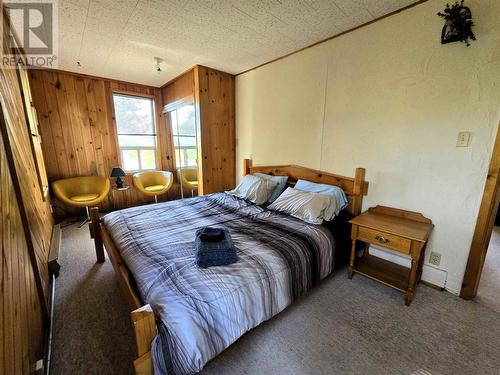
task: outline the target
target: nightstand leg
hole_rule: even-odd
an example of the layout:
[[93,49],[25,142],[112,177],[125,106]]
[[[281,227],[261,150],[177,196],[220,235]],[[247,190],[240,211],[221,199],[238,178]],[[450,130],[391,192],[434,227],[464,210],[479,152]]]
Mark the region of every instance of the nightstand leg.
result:
[[420,282],[423,270],[423,269],[425,254],[426,245],[424,245],[421,251],[420,256],[419,263],[418,261],[417,278],[416,283]]
[[415,289],[417,273],[418,263],[419,263],[417,259],[412,258],[411,264],[411,268],[409,278],[408,289],[406,294],[405,303],[408,307],[409,306],[413,299],[414,289]]
[[356,240],[353,240],[352,243],[352,247],[351,252],[350,261],[348,269],[348,278],[351,279],[352,279],[353,274],[354,270],[354,264],[356,253]]

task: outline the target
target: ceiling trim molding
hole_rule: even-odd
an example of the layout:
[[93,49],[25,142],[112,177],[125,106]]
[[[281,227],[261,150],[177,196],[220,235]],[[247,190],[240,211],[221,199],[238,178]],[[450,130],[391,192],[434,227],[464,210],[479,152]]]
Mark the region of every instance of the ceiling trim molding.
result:
[[286,58],[292,55],[296,54],[305,50],[347,34],[374,23],[407,10],[416,6],[424,3],[429,0],[419,0],[414,3],[389,13],[372,20],[360,25],[337,34],[304,47],[298,50],[289,53],[282,56],[258,65],[254,67],[235,74],[235,76],[239,76],[264,66]]

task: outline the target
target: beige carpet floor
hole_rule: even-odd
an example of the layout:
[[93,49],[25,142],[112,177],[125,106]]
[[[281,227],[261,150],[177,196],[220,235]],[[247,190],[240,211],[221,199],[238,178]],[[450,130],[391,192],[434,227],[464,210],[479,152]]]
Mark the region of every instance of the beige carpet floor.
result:
[[484,265],[478,289],[478,293],[476,299],[479,303],[491,308],[500,313],[500,227],[494,227],[488,248]]
[[[473,301],[466,301],[446,292],[442,292],[420,285],[411,307],[404,306],[402,295],[389,288],[357,275],[351,280],[346,279],[345,269],[335,273],[281,314],[248,333],[206,366],[203,374],[223,375],[248,374],[420,374],[425,375],[500,374],[500,313]],[[87,230],[71,226],[64,229],[61,258],[62,270],[57,280],[52,368],[52,374],[131,374],[135,348],[127,306],[119,288],[110,261],[98,266],[95,262],[95,254]]]

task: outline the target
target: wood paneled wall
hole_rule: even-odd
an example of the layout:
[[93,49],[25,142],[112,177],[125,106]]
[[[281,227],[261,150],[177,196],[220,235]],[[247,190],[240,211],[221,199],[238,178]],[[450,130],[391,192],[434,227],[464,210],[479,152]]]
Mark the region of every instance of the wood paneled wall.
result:
[[20,196],[28,221],[30,238],[27,242],[32,242],[35,252],[40,273],[42,279],[45,297],[48,297],[48,290],[49,278],[47,264],[47,258],[49,250],[53,226],[53,221],[51,213],[50,199],[44,197],[40,188],[30,138],[29,127],[26,118],[17,71],[13,69],[3,69],[0,78],[0,89],[2,97],[2,104],[5,120],[5,134],[8,138],[3,141],[10,144],[12,159],[16,174],[14,178],[19,182]]
[[109,82],[43,70],[31,70],[30,75],[34,104],[37,109],[42,135],[44,153],[46,157],[48,179],[52,181],[60,178],[89,175],[108,175],[111,167],[119,164],[116,151],[115,132],[111,119],[109,109],[110,103],[106,93],[109,88]]
[[[112,92],[151,97],[155,99],[158,130],[158,169],[170,170],[171,166],[166,144],[162,141],[167,138],[163,124],[161,90],[157,88],[65,72],[44,70],[31,70],[30,75],[34,104],[37,109],[43,141],[42,146],[47,163],[47,173],[50,182],[58,179],[77,176],[96,175],[108,176],[112,168],[121,164],[117,141],[114,108],[112,101]],[[113,209],[113,201],[117,202],[117,208],[146,203],[150,203],[150,199],[142,194],[131,185],[127,191],[112,191],[108,199],[100,207],[105,210]],[[64,216],[68,214],[74,214],[75,210],[61,204],[56,204],[56,216]],[[127,177],[127,182],[132,183],[131,179]]]
[[[1,102],[0,127],[0,234],[2,264],[0,270],[2,293],[0,300],[0,374],[27,374],[33,372],[36,361],[43,358],[43,341],[44,331],[49,319],[48,303],[49,295],[49,275],[47,261],[49,251],[53,225],[49,199],[45,197],[41,188],[31,141],[30,126],[27,122],[19,80],[18,71],[14,69],[7,69],[2,66],[0,73],[0,98]],[[4,15],[3,21],[3,42],[8,44],[8,24]],[[3,53],[9,48],[4,45],[0,53],[3,62]]]
[[15,177],[19,182],[21,196],[29,224],[29,230],[35,251],[43,283],[44,293],[48,297],[49,278],[47,264],[47,258],[49,250],[53,224],[50,205],[50,200],[43,196],[38,183],[38,178],[32,151],[29,134],[16,71],[11,69],[3,69],[0,81],[0,89],[2,93],[2,103],[5,117],[6,133],[11,145],[13,161],[17,175]]
[[32,371],[34,363],[39,359],[43,358],[43,333],[44,321],[36,285],[35,275],[32,267],[22,222],[4,147],[3,137],[0,132],[0,241],[2,265],[0,269],[0,277],[2,285],[2,292],[0,300],[0,374],[27,374]]
[[194,70],[196,114],[197,118],[199,139],[201,151],[200,176],[200,195],[232,189],[235,185],[235,81],[233,75],[202,66],[196,66]]
[[[179,101],[196,103],[197,123],[201,140],[200,147],[201,153],[200,192],[205,194],[234,188],[235,178],[234,86],[234,76],[202,66],[195,67],[160,88],[151,87],[66,72],[50,70],[30,70],[30,82],[32,87],[34,104],[38,113],[49,182],[62,178],[89,175],[108,175],[113,167],[121,164],[117,139],[112,92],[153,97],[156,103],[158,144],[158,169],[174,171],[175,167],[169,120],[169,115],[164,113],[166,106]],[[125,179],[131,186],[127,191],[112,191],[107,200],[100,207],[105,210],[127,207],[151,202],[151,198],[146,197],[133,187],[130,175]],[[70,208],[59,203],[54,199],[56,216],[74,215],[82,210]],[[169,193],[159,198],[165,200],[180,197],[179,186],[176,182]]]
[[[235,95],[234,76],[211,68],[197,65],[192,69],[166,84],[162,89],[164,111],[178,103],[195,103],[198,140],[199,168],[199,186],[198,191],[200,195],[223,191],[233,188],[235,184]],[[169,115],[165,114],[166,129],[170,129]]]

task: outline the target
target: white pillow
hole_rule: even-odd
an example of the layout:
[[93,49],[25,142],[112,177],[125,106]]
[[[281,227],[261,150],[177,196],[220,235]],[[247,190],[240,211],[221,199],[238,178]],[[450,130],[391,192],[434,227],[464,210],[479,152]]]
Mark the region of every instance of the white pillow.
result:
[[317,193],[319,194],[326,195],[334,196],[335,200],[334,205],[328,208],[328,215],[325,215],[325,220],[332,220],[336,216],[338,216],[339,212],[348,206],[348,201],[347,197],[342,189],[336,186],[315,183],[305,180],[299,179],[295,185],[294,188],[299,190]]
[[331,212],[327,212],[329,207],[333,204],[334,197],[320,194],[303,191],[288,187],[268,208],[269,209],[282,212],[312,224],[321,224],[326,217],[331,214]]
[[240,182],[236,188],[230,191],[226,192],[230,194],[250,201],[259,205],[263,204],[268,201],[271,194],[278,184],[269,180],[262,179],[258,177],[251,175],[246,175]]

